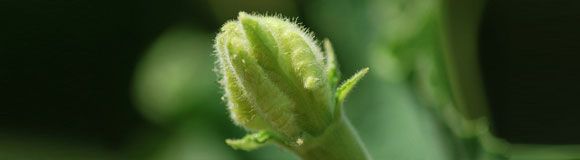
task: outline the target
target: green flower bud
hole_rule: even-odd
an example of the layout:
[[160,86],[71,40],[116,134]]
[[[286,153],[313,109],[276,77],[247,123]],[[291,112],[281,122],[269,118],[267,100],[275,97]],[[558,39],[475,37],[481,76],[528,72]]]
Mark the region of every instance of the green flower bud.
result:
[[[347,93],[366,71],[350,82],[338,92],[334,89],[340,76],[330,43],[326,42],[326,55],[320,50],[312,35],[303,28],[288,20],[277,17],[254,15],[241,12],[236,21],[227,22],[222,28],[215,41],[215,48],[218,59],[218,71],[222,77],[220,82],[224,90],[231,117],[236,124],[252,131],[266,131],[286,146],[290,144],[301,145],[305,138],[319,136],[341,116],[339,106]],[[255,141],[250,137],[239,141],[231,140],[226,141],[236,148],[255,148],[260,141]]]

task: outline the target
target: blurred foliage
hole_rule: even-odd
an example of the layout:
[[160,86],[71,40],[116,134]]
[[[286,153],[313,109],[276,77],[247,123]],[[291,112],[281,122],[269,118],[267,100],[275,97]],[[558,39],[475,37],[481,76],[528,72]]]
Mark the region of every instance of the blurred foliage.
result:
[[174,121],[186,115],[190,115],[196,111],[203,111],[205,110],[198,107],[212,107],[206,104],[217,105],[214,101],[218,87],[215,83],[216,76],[212,71],[213,66],[211,54],[211,39],[209,34],[193,30],[192,28],[185,25],[168,28],[153,44],[138,66],[135,75],[135,97],[137,106],[146,117],[156,122],[163,122]]
[[135,98],[137,106],[146,118],[162,126],[168,126],[167,133],[162,134],[156,133],[154,129],[144,129],[137,134],[152,132],[147,136],[133,140],[140,144],[129,148],[137,152],[152,151],[148,153],[133,153],[140,159],[172,159],[179,160],[194,157],[201,159],[232,159],[234,154],[223,145],[223,140],[218,136],[217,131],[206,126],[213,123],[202,123],[205,116],[226,118],[216,114],[222,111],[216,107],[220,105],[217,85],[215,83],[216,76],[212,71],[213,66],[211,52],[211,35],[199,31],[190,25],[180,24],[169,28],[152,44],[137,69],[135,80]]

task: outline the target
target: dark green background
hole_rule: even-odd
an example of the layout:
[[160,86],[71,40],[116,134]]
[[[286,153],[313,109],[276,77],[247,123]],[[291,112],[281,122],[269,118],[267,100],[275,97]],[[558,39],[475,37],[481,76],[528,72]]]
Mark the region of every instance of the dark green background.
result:
[[[61,137],[71,144],[83,144],[99,146],[113,152],[123,152],[137,130],[144,128],[156,130],[159,135],[170,134],[169,127],[156,124],[144,118],[134,106],[133,91],[134,72],[139,61],[149,47],[162,33],[165,29],[177,23],[186,25],[213,36],[226,19],[235,18],[235,12],[227,17],[215,14],[208,1],[169,0],[165,1],[142,0],[110,1],[82,1],[66,0],[50,1],[32,0],[26,1],[0,0],[0,104],[0,136],[8,140],[15,136],[25,139]],[[491,124],[496,135],[511,142],[526,144],[580,144],[580,137],[580,62],[580,5],[575,1],[523,0],[487,1],[480,27],[478,48],[486,94],[490,106]],[[369,36],[363,20],[358,18],[367,2],[351,0],[339,3],[359,10],[343,10],[344,6],[323,5],[316,1],[295,1],[292,11],[280,11],[287,16],[296,17],[315,32],[317,36],[338,39],[335,43],[338,52],[347,52],[353,56],[338,57],[347,76],[363,66],[355,63],[362,61],[358,51],[369,39],[348,38],[350,34],[328,29],[342,26],[359,36]],[[211,123],[228,137],[241,136],[242,132],[233,128],[229,120],[223,118]],[[196,111],[195,116],[227,116],[224,107],[208,111]],[[317,14],[319,10],[342,12],[353,17],[332,17]],[[353,112],[354,117],[364,117],[364,111]],[[279,12],[267,6],[260,11]],[[370,68],[372,72],[382,68]],[[219,98],[217,91],[212,94]]]

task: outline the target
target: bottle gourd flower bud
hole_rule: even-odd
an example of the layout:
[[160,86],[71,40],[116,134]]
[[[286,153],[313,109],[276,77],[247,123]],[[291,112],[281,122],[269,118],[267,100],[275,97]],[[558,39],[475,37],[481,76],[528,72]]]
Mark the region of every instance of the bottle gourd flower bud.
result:
[[364,69],[352,78],[336,89],[339,74],[333,52],[328,41],[325,42],[325,55],[319,48],[312,35],[303,28],[294,23],[282,18],[247,14],[248,13],[240,12],[237,20],[225,23],[215,40],[215,49],[218,60],[217,69],[222,78],[220,82],[225,92],[224,99],[227,103],[231,117],[236,124],[256,134],[247,136],[239,140],[225,140],[228,144],[235,148],[247,150],[253,149],[270,140],[297,152],[308,152],[303,147],[307,146],[309,142],[319,141],[334,124],[344,121],[340,108],[345,96],[356,83],[369,69]]

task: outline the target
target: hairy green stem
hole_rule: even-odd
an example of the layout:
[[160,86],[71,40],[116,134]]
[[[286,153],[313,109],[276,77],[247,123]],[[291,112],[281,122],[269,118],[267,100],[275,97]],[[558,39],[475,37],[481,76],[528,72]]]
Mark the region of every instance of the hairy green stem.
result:
[[327,128],[323,134],[317,137],[313,138],[312,142],[303,142],[303,145],[295,146],[293,149],[302,159],[307,160],[368,160],[370,157],[366,149],[355,131],[346,117],[340,116],[343,118],[338,119]]

